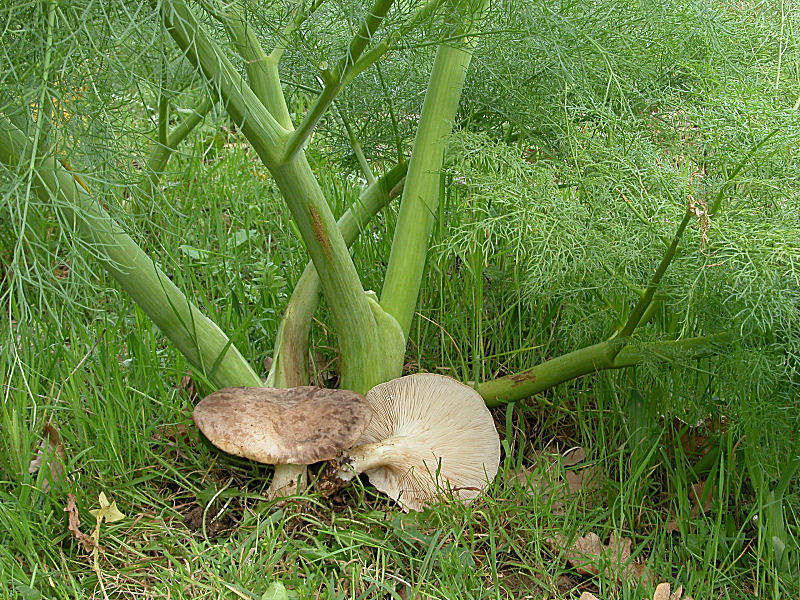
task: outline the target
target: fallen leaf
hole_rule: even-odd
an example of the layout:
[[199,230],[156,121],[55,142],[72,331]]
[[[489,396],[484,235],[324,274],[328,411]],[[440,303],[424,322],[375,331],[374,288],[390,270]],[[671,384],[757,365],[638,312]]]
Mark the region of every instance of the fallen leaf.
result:
[[671,587],[669,583],[662,583],[657,586],[653,596],[653,600],[670,600],[670,587]]
[[679,527],[676,518],[670,518],[665,527],[666,533],[670,534],[679,531]]
[[683,591],[682,585],[680,586],[672,593],[670,593],[671,587],[669,583],[660,583],[656,588],[653,598],[653,600],[693,600],[689,595],[682,599]]
[[[690,521],[697,518],[701,514],[710,510],[713,501],[714,485],[703,480],[700,480],[689,488],[687,495],[691,505],[690,514]],[[678,517],[673,515],[665,525],[665,529],[667,533],[673,533],[679,531]]]
[[602,470],[596,465],[589,465],[581,469],[565,471],[564,476],[569,488],[570,494],[575,495],[582,492],[587,495],[600,489],[602,481]]
[[64,465],[66,455],[59,431],[50,423],[45,423],[42,428],[43,437],[29,465],[28,472],[32,474],[39,472],[44,465],[49,471],[42,483],[42,492],[47,492],[51,484],[55,484],[63,478],[65,469]]
[[546,451],[539,453],[540,460],[533,467],[523,467],[517,474],[517,478],[531,494],[538,494],[544,499],[553,499],[552,508],[555,512],[563,510],[564,503],[570,498],[583,492],[586,505],[592,506],[591,495],[600,489],[603,477],[603,470],[598,464],[591,464],[568,470],[563,469],[564,466],[574,467],[586,459],[586,451],[581,447],[576,447],[566,451],[563,455],[557,452]]
[[689,493],[689,497],[692,507],[690,514],[691,518],[696,518],[701,512],[704,513],[710,510],[712,504],[713,488],[713,484],[707,484],[706,480],[701,480],[691,486]]
[[586,452],[583,448],[578,446],[570,449],[565,452],[562,456],[562,462],[564,466],[573,466],[585,460],[586,456]]
[[193,403],[200,399],[196,384],[192,376],[192,371],[187,371],[187,373],[181,377],[178,390],[186,394],[187,398]]
[[[661,583],[656,588],[653,598],[653,600],[693,600],[689,595],[682,599],[683,590],[682,586],[679,586],[674,593],[670,594],[670,583]],[[583,592],[579,600],[599,600],[596,596],[588,592]]]
[[68,512],[68,530],[72,532],[73,536],[83,547],[86,553],[96,549],[97,545],[94,539],[80,530],[80,523],[75,494],[68,493],[67,496],[67,502],[63,512]]
[[567,561],[578,573],[593,576],[599,575],[602,566],[607,571],[616,575],[618,581],[627,580],[638,580],[646,582],[646,563],[632,560],[631,555],[632,540],[614,533],[608,543],[604,545],[599,537],[594,532],[590,532],[585,536],[575,539],[570,545],[565,538],[559,534],[547,540],[554,550],[565,550]]

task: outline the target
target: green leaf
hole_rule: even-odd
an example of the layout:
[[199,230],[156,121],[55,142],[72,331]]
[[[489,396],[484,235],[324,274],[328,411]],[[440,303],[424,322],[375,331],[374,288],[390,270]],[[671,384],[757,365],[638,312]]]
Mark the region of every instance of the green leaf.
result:
[[281,582],[273,582],[269,587],[266,592],[262,595],[261,600],[288,600],[288,594],[286,589]]
[[200,259],[206,252],[188,245],[180,245],[179,248],[182,252],[191,258],[196,259]]
[[233,246],[238,247],[246,242],[258,232],[253,229],[249,230],[237,230],[233,235]]

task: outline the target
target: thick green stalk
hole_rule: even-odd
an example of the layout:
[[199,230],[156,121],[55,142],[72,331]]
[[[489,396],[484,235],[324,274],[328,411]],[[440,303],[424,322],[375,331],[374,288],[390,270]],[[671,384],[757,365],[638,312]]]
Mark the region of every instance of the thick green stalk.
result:
[[528,370],[481,383],[477,386],[477,390],[486,401],[488,406],[496,406],[505,402],[518,401],[556,386],[567,381],[602,370],[623,368],[637,365],[652,357],[682,353],[684,357],[697,358],[710,354],[714,343],[727,341],[728,335],[690,338],[682,340],[651,343],[639,348],[628,346],[619,338],[592,345],[546,361]]
[[327,203],[302,151],[297,152],[290,161],[282,161],[280,151],[289,134],[274,118],[235,71],[223,54],[204,32],[185,3],[180,0],[165,0],[162,9],[168,29],[189,59],[198,66],[227,102],[226,108],[271,172],[287,203],[321,279],[321,284],[333,316],[333,323],[339,337],[342,360],[342,386],[363,393],[385,378],[389,363],[383,355],[385,344],[379,331],[389,318],[365,295],[355,268]]
[[[217,325],[200,312],[109,215],[102,207],[54,157],[36,160],[33,176],[37,193],[43,200],[52,201],[63,222],[74,224],[77,231],[93,248],[102,268],[109,273],[197,369],[219,387],[235,385],[261,385],[260,379]],[[0,112],[0,161],[12,170],[27,165],[31,157],[32,142]]]
[[164,0],[161,8],[167,30],[192,64],[201,70],[209,82],[216,87],[225,104],[226,110],[248,139],[266,166],[269,167],[280,163],[283,149],[290,132],[277,121],[239,74],[224,54],[205,32],[192,12],[182,0]]
[[237,51],[245,61],[249,84],[254,93],[280,125],[288,131],[294,130],[285,100],[279,75],[278,66],[279,54],[266,55],[252,28],[240,15],[225,13],[223,17],[225,26]]
[[[273,356],[273,363],[268,380],[269,385],[279,387],[290,387],[308,384],[309,379],[307,370],[308,342],[313,317],[319,301],[320,281],[313,262],[308,264],[295,286],[284,313],[277,336]],[[355,241],[363,228],[394,196],[398,186],[407,173],[407,163],[401,163],[382,176],[361,193],[356,204],[348,209],[337,223],[345,243],[349,246]]]
[[289,163],[272,168],[271,172],[283,195],[299,229],[317,272],[326,298],[331,309],[333,324],[338,336],[342,359],[342,387],[364,393],[378,383],[391,378],[391,374],[396,372],[396,367],[385,359],[386,342],[381,339],[379,316],[365,294],[344,240],[337,226],[329,207],[305,157],[301,151]]
[[[399,322],[405,335],[409,332],[419,293],[431,234],[438,205],[439,178],[442,167],[447,136],[451,133],[475,42],[474,38],[458,46],[441,45],[438,49],[423,106],[418,130],[415,139],[385,280],[381,296],[381,306]],[[484,1],[481,10],[487,5]]]

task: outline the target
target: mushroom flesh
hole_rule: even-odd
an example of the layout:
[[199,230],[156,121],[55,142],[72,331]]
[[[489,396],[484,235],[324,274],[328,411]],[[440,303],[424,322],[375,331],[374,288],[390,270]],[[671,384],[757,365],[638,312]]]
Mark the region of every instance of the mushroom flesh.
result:
[[442,497],[451,497],[464,501],[472,500],[493,481],[499,467],[500,451],[499,437],[492,417],[482,398],[474,389],[451,378],[435,374],[415,374],[380,384],[368,392],[366,399],[374,415],[353,448],[344,451],[329,470],[328,479],[344,483],[363,471],[374,486],[400,503],[405,510],[421,510],[425,505]]
[[351,391],[303,386],[292,388],[231,387],[218,390],[197,403],[193,413],[194,422],[213,445],[228,453],[263,463],[275,465],[275,473],[268,492],[270,498],[288,495],[306,487],[303,478],[306,465],[335,458],[341,451],[353,445],[366,427],[371,415],[370,409],[363,396]]

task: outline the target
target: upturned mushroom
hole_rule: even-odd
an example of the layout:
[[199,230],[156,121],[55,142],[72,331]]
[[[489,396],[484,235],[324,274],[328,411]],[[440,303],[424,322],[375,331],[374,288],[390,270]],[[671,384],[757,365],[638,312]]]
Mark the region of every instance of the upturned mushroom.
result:
[[344,451],[340,457],[329,465],[327,477],[333,487],[350,480],[357,474],[365,473],[374,486],[401,504],[405,510],[422,510],[424,506],[442,497],[451,497],[464,501],[473,499],[492,482],[498,470],[500,455],[500,441],[492,417],[480,395],[473,389],[451,378],[434,374],[415,374],[380,384],[369,391],[366,398],[374,415],[353,448]]
[[317,462],[333,459],[343,450],[352,446],[364,430],[371,416],[371,411],[363,396],[351,391],[302,386],[293,388],[234,387],[221,389],[207,396],[196,405],[193,414],[194,422],[213,445],[228,453],[263,463],[275,465],[275,472],[267,495],[271,498],[287,495],[305,487],[305,466]]

